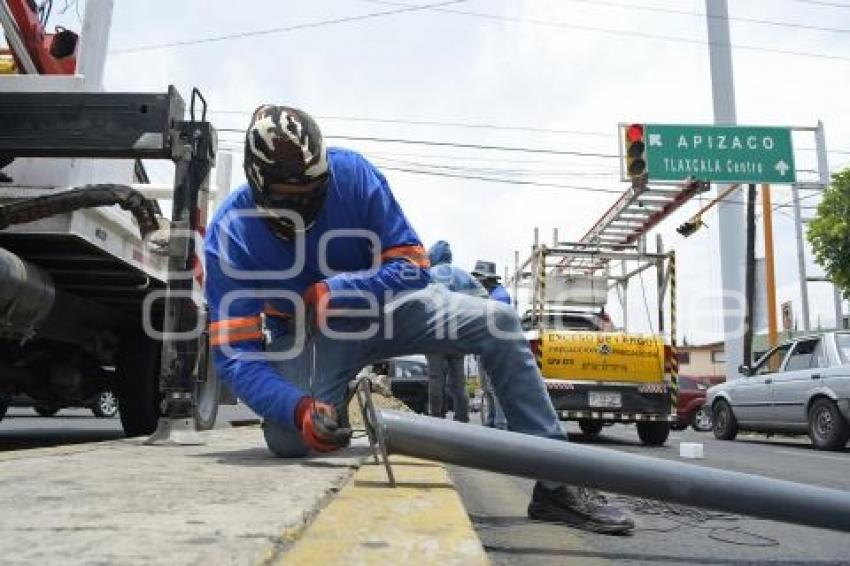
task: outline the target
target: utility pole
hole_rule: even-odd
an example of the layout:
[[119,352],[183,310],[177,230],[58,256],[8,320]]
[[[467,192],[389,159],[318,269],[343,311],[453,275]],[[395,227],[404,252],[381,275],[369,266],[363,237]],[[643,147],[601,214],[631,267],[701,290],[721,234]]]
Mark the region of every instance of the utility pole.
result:
[[797,251],[798,271],[801,299],[801,315],[803,326],[803,330],[807,332],[811,330],[808,290],[808,278],[805,255],[805,248],[803,236],[803,225],[799,189],[795,183],[791,188],[792,195],[795,233]]
[[[820,181],[823,186],[824,190],[829,186],[830,180],[828,160],[828,155],[826,145],[825,131],[823,122],[819,120],[815,134],[817,162],[819,171],[821,176]],[[836,329],[843,328],[843,302],[841,290],[833,283],[833,288],[834,304],[836,320]]]
[[746,222],[746,305],[744,325],[743,349],[743,364],[749,367],[752,363],[752,349],[755,288],[755,247],[756,231],[755,214],[756,184],[749,184],[747,193]]
[[[725,350],[727,362],[727,380],[738,378],[737,368],[744,360],[740,337],[743,319],[741,306],[737,300],[742,294],[744,286],[744,243],[741,237],[741,207],[730,201],[742,201],[742,191],[738,189],[731,192],[728,200],[721,201],[718,206],[718,231],[723,299],[722,304]],[[737,121],[736,112],[727,0],[706,0],[706,8],[714,118],[715,124],[735,125]]]
[[772,219],[771,189],[769,184],[762,184],[762,207],[765,255],[766,302],[769,347],[775,347],[778,343],[778,335],[776,309],[775,264]]

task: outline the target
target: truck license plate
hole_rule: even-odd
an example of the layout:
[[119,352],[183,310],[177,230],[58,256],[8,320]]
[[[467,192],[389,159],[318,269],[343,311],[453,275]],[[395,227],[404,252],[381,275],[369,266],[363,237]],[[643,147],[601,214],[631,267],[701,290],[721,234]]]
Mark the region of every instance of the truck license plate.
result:
[[591,391],[588,393],[589,403],[590,407],[611,408],[618,408],[622,406],[621,393],[617,392],[603,392]]

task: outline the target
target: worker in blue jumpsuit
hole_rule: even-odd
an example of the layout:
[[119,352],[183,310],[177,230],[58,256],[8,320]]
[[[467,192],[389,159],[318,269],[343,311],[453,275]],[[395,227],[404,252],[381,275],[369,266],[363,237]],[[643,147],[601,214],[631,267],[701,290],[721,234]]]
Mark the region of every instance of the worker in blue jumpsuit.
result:
[[[507,420],[499,400],[495,394],[492,383],[483,368],[479,366],[479,373],[481,377],[484,402],[482,408],[482,423],[487,427],[503,429],[507,429]],[[487,291],[489,299],[508,305],[512,304],[510,296],[504,287],[499,283],[500,279],[496,272],[495,262],[478,260],[471,274]]]
[[[280,457],[297,457],[339,449],[350,441],[340,420],[349,381],[367,364],[396,356],[453,352],[479,355],[502,401],[511,431],[566,440],[514,311],[509,306],[450,291],[431,282],[429,262],[419,238],[402,211],[383,175],[360,154],[346,149],[327,148],[317,123],[306,112],[286,106],[262,105],[254,113],[246,133],[244,168],[248,183],[236,188],[219,207],[208,226],[205,245],[206,289],[210,313],[210,338],[216,370],[236,395],[264,419],[264,434],[269,448]],[[605,532],[625,532],[634,527],[626,512],[586,489],[538,481],[528,509],[529,517]]]
[[[445,391],[447,386],[453,402],[454,421],[469,422],[469,401],[466,385],[464,362],[464,354],[451,352],[443,354],[431,354],[427,356],[429,380],[429,415],[444,418],[446,413]],[[429,249],[428,254],[431,265],[430,274],[433,281],[451,291],[486,299],[487,293],[483,286],[466,271],[452,264],[452,251],[448,242],[440,240]]]

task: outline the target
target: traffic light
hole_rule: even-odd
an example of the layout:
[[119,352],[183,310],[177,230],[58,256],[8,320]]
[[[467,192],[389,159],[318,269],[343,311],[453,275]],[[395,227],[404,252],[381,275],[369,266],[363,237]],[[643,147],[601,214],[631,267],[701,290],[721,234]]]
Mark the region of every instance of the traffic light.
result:
[[701,227],[705,225],[700,216],[695,216],[688,221],[680,225],[676,230],[681,236],[687,237],[691,235],[695,232]]
[[647,164],[646,159],[646,148],[644,136],[644,126],[640,124],[631,124],[625,129],[626,169],[627,175],[632,178],[638,178],[642,176],[646,173]]

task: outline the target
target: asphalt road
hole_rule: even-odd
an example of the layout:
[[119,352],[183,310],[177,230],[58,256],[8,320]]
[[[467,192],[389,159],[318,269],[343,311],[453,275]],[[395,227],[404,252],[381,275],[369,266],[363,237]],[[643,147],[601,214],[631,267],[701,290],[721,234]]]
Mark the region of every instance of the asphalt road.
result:
[[[9,409],[7,415],[0,423],[0,452],[63,445],[112,440],[124,437],[119,417],[96,419],[88,409],[62,409],[55,417],[39,417],[32,408],[14,407]],[[220,406],[216,427],[227,427],[232,422],[249,422],[258,417],[241,404],[237,406]]]
[[[531,481],[461,468],[453,466],[451,473],[483,544],[494,564],[528,565],[581,564],[850,564],[850,540],[846,534],[631,498],[613,497],[633,510],[638,528],[632,536],[613,537],[583,532],[561,526],[530,522],[525,515],[533,485]],[[674,432],[665,447],[649,448],[640,445],[633,427],[619,425],[604,429],[602,437],[596,443],[613,449],[681,461],[678,454],[679,441],[704,443],[705,459],[688,462],[846,490],[850,490],[850,451],[827,453],[812,450],[805,437],[768,439],[762,435],[740,436],[736,442],[716,441],[711,433]],[[568,425],[572,441],[584,441],[575,426]]]

